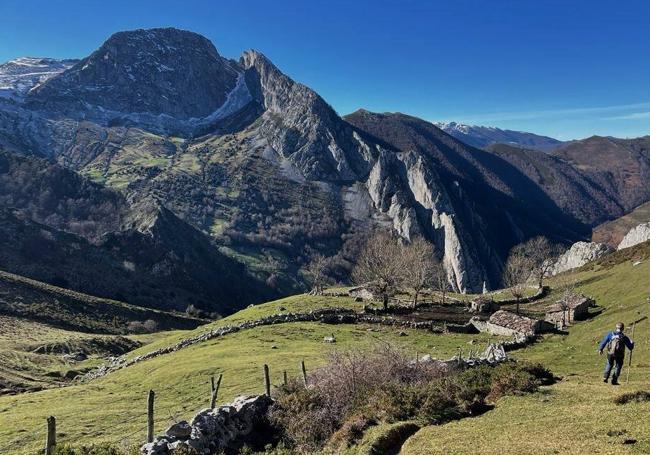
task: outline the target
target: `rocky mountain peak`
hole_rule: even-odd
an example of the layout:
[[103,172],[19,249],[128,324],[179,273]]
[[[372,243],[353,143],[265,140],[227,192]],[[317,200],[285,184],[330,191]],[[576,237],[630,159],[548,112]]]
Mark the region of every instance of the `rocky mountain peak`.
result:
[[226,102],[228,95],[236,86],[239,71],[236,64],[221,57],[214,46],[207,38],[192,32],[169,28],[119,32],[114,34],[97,50],[63,73],[50,79],[30,93],[30,101],[46,108],[68,111],[90,107],[125,113],[137,113],[162,114],[181,119],[207,117]]

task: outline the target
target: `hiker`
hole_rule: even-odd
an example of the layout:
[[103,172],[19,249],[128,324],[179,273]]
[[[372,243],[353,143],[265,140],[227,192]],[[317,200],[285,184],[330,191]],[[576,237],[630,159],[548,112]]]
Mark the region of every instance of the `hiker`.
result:
[[613,370],[611,385],[618,385],[618,378],[621,372],[623,366],[626,346],[631,351],[634,347],[634,343],[624,333],[624,325],[621,321],[616,324],[616,330],[607,334],[600,343],[599,348],[599,354],[603,355],[603,351],[607,346],[607,357],[603,381],[607,384],[612,368]]

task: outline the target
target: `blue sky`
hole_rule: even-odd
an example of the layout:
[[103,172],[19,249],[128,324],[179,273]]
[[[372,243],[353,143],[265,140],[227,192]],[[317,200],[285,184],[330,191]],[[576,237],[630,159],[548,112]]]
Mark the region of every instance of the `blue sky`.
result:
[[223,56],[237,58],[244,49],[254,48],[263,52],[287,74],[315,89],[342,115],[362,107],[374,111],[400,111],[430,120],[450,120],[530,131],[566,139],[585,137],[595,134],[628,137],[650,134],[650,1],[545,0],[347,1],[268,0],[264,1],[152,1],[0,0],[0,62],[20,56],[83,57],[95,49],[113,32],[126,29],[171,26],[192,30],[209,37]]

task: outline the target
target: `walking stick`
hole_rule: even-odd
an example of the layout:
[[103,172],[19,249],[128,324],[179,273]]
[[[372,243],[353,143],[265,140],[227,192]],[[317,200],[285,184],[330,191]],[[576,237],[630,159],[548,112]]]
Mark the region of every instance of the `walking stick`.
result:
[[[632,360],[633,349],[630,353],[628,361],[628,366],[626,374],[626,384],[630,383],[629,382],[629,378]],[[642,321],[648,318],[645,315],[644,317],[633,322],[632,327],[632,339],[634,339],[634,333],[636,325],[637,324]]]

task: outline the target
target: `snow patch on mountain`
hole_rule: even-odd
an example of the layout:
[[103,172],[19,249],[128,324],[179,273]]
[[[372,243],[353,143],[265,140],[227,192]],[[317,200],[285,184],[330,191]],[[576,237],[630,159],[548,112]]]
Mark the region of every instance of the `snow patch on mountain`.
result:
[[19,101],[33,88],[73,66],[78,60],[59,60],[48,58],[21,57],[7,62],[0,65],[0,98],[13,99]]
[[433,124],[453,137],[462,141],[469,145],[479,148],[485,148],[496,143],[503,143],[531,149],[549,152],[561,146],[563,142],[553,138],[520,131],[506,130],[494,127],[470,125],[454,122],[433,122]]

